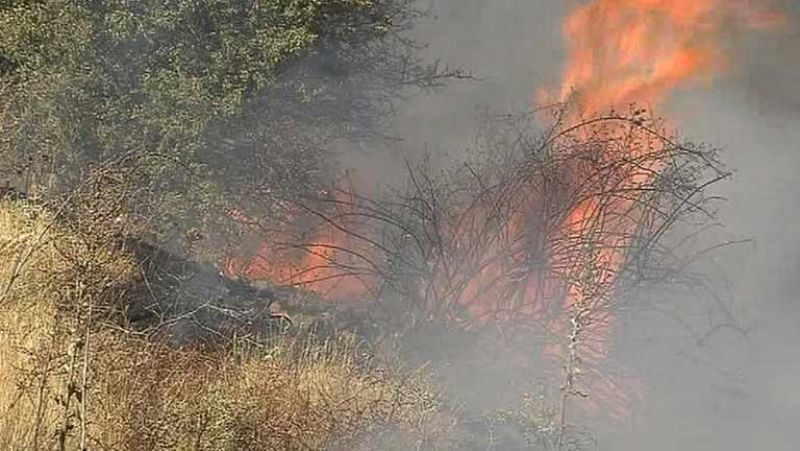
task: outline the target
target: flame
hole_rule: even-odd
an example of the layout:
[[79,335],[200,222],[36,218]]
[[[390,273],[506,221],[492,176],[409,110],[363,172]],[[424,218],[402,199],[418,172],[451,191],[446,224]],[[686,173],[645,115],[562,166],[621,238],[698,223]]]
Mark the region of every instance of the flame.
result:
[[[627,257],[625,253],[639,223],[637,216],[617,213],[631,210],[633,200],[621,197],[607,198],[592,196],[574,205],[561,222],[546,226],[554,230],[532,230],[539,226],[535,219],[548,203],[534,186],[519,185],[513,195],[519,207],[497,236],[524,237],[520,244],[510,246],[500,238],[484,244],[482,254],[474,258],[477,271],[443,272],[425,289],[434,292],[433,300],[449,299],[465,309],[475,323],[481,324],[523,317],[540,320],[551,314],[553,302],[562,311],[558,318],[546,326],[551,336],[568,337],[571,325],[569,314],[582,305],[594,310],[582,340],[581,362],[600,362],[608,356],[614,320],[612,309],[597,307],[611,298],[616,278]],[[711,81],[730,65],[724,42],[725,34],[744,28],[754,29],[773,28],[787,24],[786,16],[773,12],[766,0],[591,0],[576,8],[562,25],[569,55],[558,87],[539,91],[539,102],[569,104],[565,126],[599,114],[629,110],[633,104],[656,109],[678,88]],[[280,246],[293,240],[277,232],[268,235],[244,258],[231,259],[226,266],[227,273],[307,288],[330,300],[360,300],[375,297],[379,281],[374,272],[359,270],[359,254],[363,260],[380,260],[366,239],[352,240],[352,233],[323,220],[299,249]],[[640,145],[625,149],[609,146],[590,164],[566,157],[559,174],[570,190],[577,191],[601,164],[635,158],[641,153],[657,151],[661,141],[648,142],[646,134],[636,137]],[[452,248],[469,247],[476,238],[467,225],[485,223],[493,205],[464,212],[461,222],[444,231]],[[656,162],[620,175],[612,184],[619,190],[647,186],[662,169]],[[533,265],[528,275],[509,274],[510,262],[528,261],[532,258],[542,259],[542,265]],[[608,398],[618,395],[603,378],[597,378],[594,391]],[[618,129],[604,130],[610,140],[619,139],[632,128],[621,120]],[[545,353],[562,359],[569,352],[568,343],[546,349]],[[509,293],[508,278],[523,280]],[[572,137],[590,143],[594,136],[589,133]],[[343,198],[340,205],[356,205]],[[347,228],[358,231],[358,224]]]
[[742,27],[757,28],[771,28],[787,24],[787,16],[771,11],[766,1],[740,0],[594,0],[578,8],[569,15],[563,26],[563,33],[568,44],[569,60],[564,70],[560,88],[554,92],[544,91],[541,96],[544,101],[565,101],[575,96],[579,114],[593,114],[608,109],[626,108],[631,103],[655,106],[664,101],[674,88],[718,74],[728,66],[728,59],[722,42],[726,33]]
[[347,234],[332,226],[320,226],[309,240],[302,245],[302,249],[294,249],[294,252],[283,249],[270,240],[265,240],[256,251],[254,256],[242,266],[236,266],[235,260],[230,263],[229,273],[241,275],[254,280],[268,280],[282,285],[299,287],[316,292],[326,300],[345,300],[365,298],[373,292],[374,283],[372,274],[355,273],[342,268],[340,262],[348,252],[349,247]]
[[[738,25],[758,28],[769,27],[785,22],[784,18],[752,0],[593,0],[575,9],[564,22],[563,30],[569,54],[558,89],[540,91],[540,101],[569,102],[573,106],[568,122],[604,111],[626,109],[633,103],[654,107],[664,101],[675,88],[713,77],[727,66],[727,58],[721,42],[724,32]],[[328,223],[321,223],[301,248],[288,252],[275,244],[291,240],[274,232],[257,246],[250,258],[230,260],[226,266],[229,273],[308,288],[329,299],[365,298],[376,291],[377,282],[374,277],[343,269],[342,260],[346,260],[357,245],[347,233]],[[496,282],[507,274],[507,268],[501,260],[480,262],[481,270],[470,275],[462,290],[454,294],[473,317],[486,321],[498,319],[504,294]],[[617,200],[615,205],[600,205],[597,199],[589,199],[575,206],[559,228],[565,242],[577,243],[598,228],[615,229],[624,238],[635,224],[634,219],[605,219],[603,211],[626,209],[625,201]],[[593,264],[601,269],[595,276],[595,283],[604,286],[613,285],[614,273],[624,261],[624,239],[602,238],[600,255],[595,255]],[[522,303],[517,306],[519,311],[534,314],[541,309],[545,298],[554,296],[555,289],[545,273],[535,271],[527,276]],[[522,187],[517,195],[526,199],[519,213],[508,222],[507,236],[520,235],[540,202],[534,190]],[[587,169],[578,164],[567,164],[562,175],[577,186],[586,178]],[[661,169],[650,167],[619,182],[623,186],[640,186]],[[562,265],[571,258],[565,254],[570,250],[541,249],[542,257]],[[472,239],[456,226],[449,233],[454,241]],[[583,295],[573,286],[566,302],[570,306]],[[490,243],[484,253],[489,256],[501,253],[499,243]],[[436,280],[435,284],[444,295],[449,289],[450,281]],[[517,250],[507,258],[518,259],[526,258],[524,250]],[[586,263],[572,261],[573,273]],[[477,210],[468,214],[479,216],[485,213]],[[373,249],[357,249],[371,255]],[[610,161],[617,155],[605,155]]]
[[[617,276],[627,257],[626,252],[640,222],[635,215],[617,214],[631,210],[634,200],[621,197],[604,198],[593,195],[573,206],[560,223],[541,225],[535,218],[548,216],[548,200],[541,197],[542,190],[532,186],[518,185],[512,196],[519,207],[495,237],[469,263],[478,270],[463,267],[441,273],[424,288],[435,302],[446,300],[463,308],[469,318],[466,323],[482,325],[508,320],[530,320],[540,324],[549,336],[561,338],[544,349],[544,355],[563,361],[571,351],[571,344],[565,342],[572,329],[575,310],[582,307],[589,308],[590,323],[583,325],[579,354],[587,376],[581,383],[593,396],[586,405],[589,410],[602,408],[620,419],[629,418],[631,401],[639,396],[640,382],[633,377],[611,379],[598,370],[609,355],[615,318],[609,306]],[[630,111],[635,104],[650,109],[661,106],[676,89],[704,82],[710,83],[731,64],[723,44],[725,34],[742,28],[759,29],[781,27],[787,23],[786,16],[771,11],[766,0],[591,0],[573,10],[562,25],[569,55],[558,87],[539,90],[538,102],[568,104],[564,127],[601,114]],[[359,301],[376,297],[380,280],[374,272],[358,270],[364,265],[353,259],[381,260],[365,239],[353,240],[351,232],[360,228],[350,223],[346,231],[334,224],[322,221],[298,249],[281,245],[297,241],[277,231],[268,235],[249,252],[227,261],[226,273],[301,287],[314,291],[327,300]],[[637,158],[641,152],[656,152],[663,141],[648,142],[645,134],[637,137],[639,145],[624,149],[607,146],[591,165],[566,157],[559,173],[569,190],[579,191],[600,164]],[[443,232],[451,248],[468,248],[478,237],[469,230],[469,224],[485,224],[493,205],[489,204],[462,213],[460,221]],[[610,184],[621,190],[647,186],[664,167],[651,162],[637,170],[622,174]],[[621,120],[618,129],[605,130],[608,139],[621,141],[632,129]],[[529,266],[529,274],[509,274],[516,262],[537,259],[543,263]],[[589,143],[596,137],[589,132],[568,137]],[[511,246],[499,237],[509,237],[520,242]],[[352,200],[340,199],[340,205],[356,207]],[[241,213],[234,214],[238,221],[249,222]],[[348,192],[341,188],[336,195]]]
[[[566,19],[563,26],[569,57],[564,69],[560,88],[554,91],[541,91],[540,98],[546,101],[572,102],[573,109],[568,120],[578,121],[581,117],[628,109],[632,104],[656,107],[664,101],[675,88],[709,78],[726,68],[728,61],[722,41],[725,31],[744,26],[754,28],[775,27],[786,23],[786,17],[769,9],[766,1],[742,0],[593,0],[575,9]],[[633,227],[634,223],[611,224],[599,217],[602,210],[596,200],[590,199],[576,207],[562,226],[569,236],[587,235],[598,221],[623,232]],[[602,245],[606,250],[599,258],[608,271],[603,271],[596,277],[602,281],[613,278],[612,272],[624,259],[614,249],[625,248],[616,242],[609,242]],[[638,185],[657,174],[661,168],[653,167],[629,176],[628,185]],[[618,200],[622,204],[602,207],[621,211],[627,207],[624,200]],[[580,168],[573,168],[573,180],[583,180]],[[605,155],[610,160],[618,155]],[[641,146],[649,151],[651,146]]]
[[[279,230],[262,237],[256,247],[248,252],[238,252],[239,256],[228,258],[224,266],[226,274],[233,276],[243,276],[252,280],[267,280],[281,285],[300,287],[314,292],[327,300],[358,300],[374,295],[377,284],[375,273],[359,270],[358,255],[365,255],[364,244],[353,240],[350,227],[357,230],[357,225],[350,224],[348,228],[324,220],[312,226],[310,235],[302,239]],[[335,215],[347,214],[347,210],[356,204],[351,200],[343,198],[348,191],[334,189],[332,196],[337,205],[346,211],[330,212]],[[303,228],[299,221],[310,219],[306,216],[294,215],[293,222],[287,229],[299,230]],[[231,217],[241,223],[256,223],[240,212],[234,212]]]
[[[675,89],[703,81],[710,82],[730,65],[723,43],[726,33],[743,28],[772,28],[785,25],[788,21],[784,15],[773,12],[766,1],[746,0],[593,0],[575,9],[564,22],[563,29],[569,57],[563,71],[561,85],[555,90],[540,90],[539,102],[570,104],[566,120],[570,122],[581,122],[582,118],[628,110],[633,104],[654,109],[667,100]],[[634,218],[606,213],[627,211],[633,201],[620,198],[599,200],[591,198],[576,206],[562,225],[564,235],[581,243],[581,237],[591,236],[599,229],[610,229],[617,233],[593,236],[592,246],[598,248],[591,265],[595,267],[590,285],[610,287],[625,259],[624,251],[638,221]],[[582,357],[583,361],[603,359],[607,354],[614,317],[604,311],[604,318],[585,333],[597,344]],[[568,312],[588,302],[597,293],[587,294],[578,285],[572,285],[563,307]],[[634,187],[647,183],[664,168],[652,163],[646,170],[629,176],[620,185]],[[587,261],[572,261],[570,271],[576,275],[584,271]],[[578,181],[586,177],[580,166],[571,168],[571,178]],[[611,161],[619,156],[612,147],[599,157]],[[570,326],[563,322],[554,326],[554,333],[564,335]],[[566,346],[556,352],[562,355],[567,352]],[[649,152],[653,150],[651,146],[641,146]],[[613,296],[610,290],[604,296]]]
[[[477,261],[467,265],[480,268],[473,272],[466,270],[464,274],[446,274],[447,278],[463,277],[463,288],[455,294],[455,302],[466,309],[475,324],[484,324],[525,318],[541,319],[545,316],[546,300],[554,297],[556,286],[549,281],[545,269],[547,265],[543,262],[538,265],[525,265],[530,271],[526,274],[510,275],[511,268],[519,268],[517,262],[530,260],[534,258],[545,259],[546,249],[534,243],[545,235],[543,230],[533,230],[528,226],[537,215],[542,200],[534,186],[516,186],[512,204],[517,205],[499,232],[490,237],[490,241],[479,246],[480,254]],[[488,200],[485,204],[461,217],[460,224],[487,224],[491,222],[492,200]],[[470,242],[485,239],[457,227],[448,233],[457,244],[469,247]],[[434,289],[441,289],[448,285],[448,281],[434,280]],[[508,284],[508,280],[517,277],[523,280],[518,284]],[[515,244],[520,237],[526,238]]]

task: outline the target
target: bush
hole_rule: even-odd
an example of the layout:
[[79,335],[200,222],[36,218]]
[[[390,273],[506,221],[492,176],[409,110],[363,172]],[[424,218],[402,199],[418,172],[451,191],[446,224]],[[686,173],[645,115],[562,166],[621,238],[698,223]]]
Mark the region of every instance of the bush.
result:
[[169,239],[191,227],[216,225],[228,208],[250,208],[261,214],[277,215],[284,199],[325,186],[331,168],[328,142],[359,130],[361,135],[388,114],[392,100],[407,87],[434,87],[445,73],[412,57],[413,43],[400,37],[420,14],[409,0],[331,0],[317,1],[239,0],[88,2],[48,0],[31,2],[4,2],[0,7],[0,123],[0,167],[12,183],[29,191],[62,192],[78,185],[87,166],[114,157],[136,155],[138,164],[127,176],[135,178],[142,193],[136,199],[140,212],[157,220],[158,230]]

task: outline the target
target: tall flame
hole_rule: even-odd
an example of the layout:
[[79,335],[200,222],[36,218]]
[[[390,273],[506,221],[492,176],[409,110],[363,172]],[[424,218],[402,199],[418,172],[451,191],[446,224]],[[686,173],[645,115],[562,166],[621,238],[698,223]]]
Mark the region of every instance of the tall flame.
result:
[[[785,22],[785,17],[769,10],[765,1],[749,0],[594,0],[574,10],[564,22],[563,29],[569,53],[569,57],[564,69],[560,87],[554,91],[543,91],[540,95],[543,100],[571,102],[569,121],[614,110],[626,110],[633,104],[652,108],[664,101],[675,88],[711,77],[725,68],[728,62],[722,42],[725,31],[743,27],[759,27],[775,26]],[[596,200],[590,199],[577,205],[562,228],[575,236],[590,233],[591,224],[597,224],[601,210]],[[619,250],[626,248],[615,242],[600,243],[605,250],[600,259],[608,269],[597,274],[597,279],[609,279],[613,271],[623,260]],[[641,185],[643,177],[654,177],[662,168],[649,166],[645,172],[631,174],[624,184]],[[602,218],[603,225],[624,232],[636,226],[622,218],[623,223],[609,224]],[[603,205],[605,210],[624,211],[628,206],[625,199],[616,199],[617,205]],[[610,147],[600,158],[612,159],[618,157]],[[576,180],[584,179],[579,168],[575,168],[571,177]],[[651,146],[641,146],[651,152]]]
[[772,12],[765,1],[753,0],[595,0],[575,9],[564,22],[563,31],[568,44],[569,59],[564,71],[560,88],[556,93],[545,92],[544,99],[564,101],[575,95],[580,113],[591,114],[614,108],[626,108],[631,103],[655,106],[665,100],[674,88],[712,76],[725,68],[728,62],[722,40],[726,31],[743,27],[758,28],[773,27],[787,22],[783,15]]
[[[776,27],[785,23],[786,17],[770,11],[766,1],[750,0],[593,0],[575,9],[564,22],[563,27],[569,57],[564,69],[560,86],[554,90],[541,90],[539,101],[569,104],[566,122],[579,122],[584,118],[615,112],[626,112],[634,105],[648,109],[658,107],[677,88],[702,81],[710,81],[730,64],[723,41],[726,33],[739,29]],[[591,247],[598,249],[593,261],[594,269],[591,275],[593,286],[611,286],[625,258],[624,251],[638,223],[637,218],[615,213],[629,211],[634,201],[621,197],[598,199],[593,197],[576,205],[562,226],[563,232],[578,242],[587,242],[580,237],[593,236]],[[607,353],[613,317],[603,310],[604,318],[583,332],[598,345],[581,356],[584,361],[602,359]],[[633,173],[621,182],[621,188],[643,186],[651,182],[663,169],[662,163],[652,163],[642,171]],[[571,312],[588,302],[586,293],[576,286],[570,287],[564,308]],[[610,162],[619,157],[627,158],[636,157],[635,152],[661,150],[648,145],[626,150],[634,155],[615,155],[620,149],[609,146],[599,158]],[[579,166],[571,169],[571,178],[579,181],[586,177]],[[556,327],[559,334],[565,337],[570,324],[563,322]],[[571,271],[580,273],[585,262],[576,261]],[[595,235],[597,227],[613,230],[612,234]],[[604,383],[600,380],[588,384],[598,386]],[[562,355],[568,351],[562,348],[556,351]]]
[[[568,58],[559,88],[540,91],[540,101],[569,102],[568,122],[614,109],[625,111],[632,103],[653,107],[664,101],[675,88],[712,77],[725,68],[728,62],[722,41],[724,32],[742,26],[760,28],[781,24],[785,19],[766,8],[765,0],[593,0],[575,9],[564,21],[563,32],[567,42]],[[301,251],[285,253],[277,249],[275,236],[266,237],[249,259],[232,259],[227,270],[253,278],[265,278],[311,289],[330,299],[361,298],[375,292],[376,278],[344,269],[340,260],[355,251],[370,254],[374,249],[353,249],[346,233],[330,224],[321,224]],[[598,227],[614,231],[604,237],[592,237],[601,250],[594,257],[594,284],[612,286],[615,273],[624,262],[625,239],[636,225],[635,219],[604,213],[610,210],[623,211],[629,206],[624,199],[604,200],[602,206],[597,199],[591,198],[576,205],[559,226],[565,242],[580,243]],[[495,320],[505,293],[493,288],[497,280],[507,277],[507,268],[499,261],[487,264],[467,282],[457,301],[481,321]],[[531,314],[537,311],[546,297],[556,297],[546,274],[529,274],[524,305]],[[524,198],[522,210],[508,223],[509,235],[530,233],[524,227],[541,203],[532,187],[523,187],[516,195]],[[662,168],[650,167],[628,175],[618,186],[642,186]],[[587,169],[573,162],[564,164],[563,173],[568,182],[578,186],[587,178]],[[550,249],[545,252],[553,265],[571,266],[576,273],[585,262],[574,261],[562,250]],[[566,301],[567,309],[585,296],[574,286]],[[469,235],[456,228],[451,231],[453,241],[470,240]],[[606,331],[597,331],[595,338],[603,342]],[[609,161],[619,155],[600,155]],[[510,257],[523,259],[523,252]],[[449,281],[437,280],[443,286],[449,285]],[[653,149],[644,144],[641,149]]]

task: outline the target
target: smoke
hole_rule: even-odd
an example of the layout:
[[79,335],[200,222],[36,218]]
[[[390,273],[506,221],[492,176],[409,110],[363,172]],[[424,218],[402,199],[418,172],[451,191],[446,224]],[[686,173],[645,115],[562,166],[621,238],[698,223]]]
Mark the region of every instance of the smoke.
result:
[[[644,293],[647,308],[629,308],[617,336],[619,358],[642,374],[644,382],[643,403],[635,408],[630,428],[594,426],[602,449],[695,449],[699,450],[794,449],[791,426],[800,420],[800,400],[793,383],[800,374],[800,353],[794,345],[800,338],[800,308],[793,301],[800,288],[800,204],[796,199],[795,179],[800,167],[800,131],[793,127],[800,115],[800,89],[796,75],[800,69],[800,35],[793,26],[778,34],[730,33],[725,42],[730,59],[726,74],[711,84],[682,89],[658,111],[672,119],[684,136],[722,148],[721,159],[737,174],[714,193],[727,198],[719,217],[720,227],[697,245],[744,239],[751,241],[718,249],[696,263],[692,269],[703,275],[709,287],[708,293],[673,289],[665,293]],[[568,11],[581,2],[535,2],[519,0],[435,0],[430,7],[434,17],[415,31],[415,37],[430,44],[424,55],[471,71],[479,80],[455,83],[435,93],[415,96],[400,105],[392,131],[402,139],[366,157],[362,154],[344,163],[391,181],[404,159],[429,153],[434,164],[447,165],[466,158],[474,140],[480,110],[520,111],[529,107],[539,86],[557,86],[565,55],[560,26]],[[798,5],[786,4],[791,13],[797,13]]]
[[[800,133],[791,126],[800,120],[798,81],[792,74],[800,70],[800,37],[796,25],[785,33],[752,37],[737,36],[734,40],[736,65],[727,79],[710,90],[700,90],[683,96],[672,105],[683,131],[698,139],[703,139],[723,148],[725,162],[737,171],[732,182],[723,186],[719,194],[729,199],[719,218],[728,236],[752,239],[752,244],[720,252],[715,259],[726,284],[718,284],[718,290],[729,299],[747,333],[745,339],[729,340],[720,339],[710,353],[727,347],[727,357],[715,363],[727,366],[730,376],[723,380],[709,375],[694,385],[708,387],[699,398],[694,430],[709,441],[706,449],[795,449],[798,440],[791,428],[800,418],[800,400],[794,387],[800,367],[800,356],[795,345],[800,338],[800,312],[795,301],[800,285],[797,279],[800,260],[800,208],[796,199],[796,179],[800,164],[797,152]],[[665,378],[676,375],[676,370],[664,372]],[[682,374],[679,379],[689,383],[692,378]],[[790,5],[796,18],[797,4]]]
[[420,57],[463,69],[472,74],[476,80],[454,81],[437,90],[416,95],[397,105],[391,135],[399,138],[378,151],[373,147],[366,151],[349,152],[343,164],[356,168],[359,172],[375,174],[378,180],[400,183],[404,174],[396,169],[403,166],[404,159],[415,159],[427,154],[436,166],[449,166],[468,157],[468,151],[475,148],[476,129],[485,110],[504,112],[521,112],[530,107],[535,95],[535,87],[558,84],[563,58],[561,22],[568,8],[561,2],[535,2],[516,0],[500,0],[489,2],[478,0],[436,0],[430,2],[430,15],[419,22],[413,33],[414,37],[430,46],[420,51]]

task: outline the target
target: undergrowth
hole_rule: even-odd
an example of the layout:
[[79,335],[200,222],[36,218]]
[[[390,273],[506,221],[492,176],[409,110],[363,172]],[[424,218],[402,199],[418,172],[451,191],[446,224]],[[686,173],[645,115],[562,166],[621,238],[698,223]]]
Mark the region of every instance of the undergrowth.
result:
[[137,273],[129,257],[119,250],[96,248],[43,209],[26,204],[4,202],[0,207],[0,425],[0,449],[200,449],[216,450],[335,449],[455,449],[457,418],[448,412],[429,378],[422,374],[368,364],[351,338],[303,343],[298,337],[274,343],[268,347],[234,346],[217,353],[188,348],[179,349],[153,342],[115,325],[111,311]]

